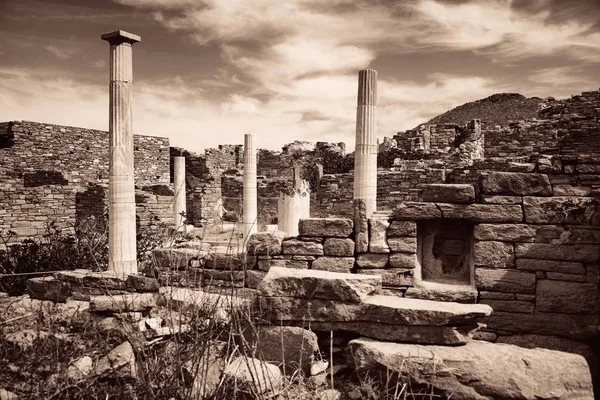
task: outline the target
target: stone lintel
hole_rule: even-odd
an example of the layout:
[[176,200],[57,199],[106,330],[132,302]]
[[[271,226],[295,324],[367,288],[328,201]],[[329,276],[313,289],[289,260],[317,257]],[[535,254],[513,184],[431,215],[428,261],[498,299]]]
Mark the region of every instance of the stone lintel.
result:
[[124,43],[128,43],[133,44],[141,41],[141,37],[137,35],[127,32],[123,30],[118,30],[107,33],[101,35],[101,39],[108,41],[112,45]]

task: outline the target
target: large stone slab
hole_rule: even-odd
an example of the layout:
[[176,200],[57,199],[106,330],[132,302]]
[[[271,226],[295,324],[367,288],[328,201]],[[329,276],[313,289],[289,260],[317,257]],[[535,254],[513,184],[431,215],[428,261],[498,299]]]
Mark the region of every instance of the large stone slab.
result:
[[26,283],[27,292],[31,298],[41,300],[46,300],[54,302],[66,302],[67,298],[71,295],[71,288],[69,283],[62,281],[51,276],[41,277],[28,279],[25,283]]
[[569,245],[565,244],[563,245],[536,243],[527,243],[525,244],[516,244],[515,249],[515,254],[517,258],[531,258],[549,260],[556,260],[571,261],[587,263],[596,263],[600,257],[600,246],[596,245],[580,244]]
[[396,205],[396,208],[394,212],[394,218],[398,220],[418,220],[437,219],[442,218],[442,214],[435,203],[415,202],[404,202]]
[[90,310],[97,312],[123,312],[146,311],[157,306],[159,295],[158,293],[129,293],[127,294],[119,295],[97,296],[93,297],[90,301]]
[[349,332],[374,339],[397,342],[425,344],[434,344],[454,346],[459,345],[464,345],[472,339],[474,333],[479,329],[479,325],[471,325],[458,327],[444,326],[408,325],[391,325],[384,323],[377,323],[358,321],[350,321],[346,322],[311,322],[311,330],[327,332],[332,331],[336,332]]
[[537,311],[546,312],[584,314],[589,314],[597,312],[598,308],[598,290],[597,285],[588,283],[571,282],[545,279],[538,281],[536,291],[536,307]]
[[391,325],[463,326],[475,324],[483,318],[490,315],[492,310],[489,306],[481,304],[465,304],[404,298],[395,296],[375,295],[364,299],[362,303],[344,303],[334,300],[312,299],[305,299],[290,297],[260,297],[259,300],[263,311],[267,312],[271,321],[302,321],[341,322],[358,321],[383,323]]
[[559,225],[539,225],[517,224],[477,224],[474,229],[474,237],[478,240],[486,240],[510,242],[525,243],[542,243],[565,244],[595,244],[600,242],[600,229],[596,228],[582,226],[578,227]]
[[294,255],[311,255],[315,256],[324,255],[323,244],[316,242],[302,240],[296,239],[290,239],[283,241],[282,250],[283,254]]
[[315,260],[312,264],[312,270],[320,270],[334,272],[349,273],[354,266],[355,261],[354,257],[336,257],[322,256]]
[[126,290],[126,280],[119,277],[112,271],[96,272],[83,269],[77,269],[70,271],[61,271],[54,274],[57,279],[86,287],[110,290]]
[[387,230],[390,224],[387,218],[371,218],[369,221],[370,234],[369,251],[372,253],[389,253],[390,249],[387,243]]
[[525,197],[523,201],[523,205],[525,216],[525,221],[529,223],[542,224],[575,224],[595,226],[600,226],[600,199],[591,197],[560,197],[556,196],[551,198]]
[[354,255],[355,245],[354,240],[347,238],[327,238],[323,245],[324,254],[327,256],[346,257],[351,257]]
[[291,269],[274,267],[270,269],[258,288],[262,296],[274,297],[291,295],[301,299],[322,299],[346,302],[359,302],[363,300],[369,295],[381,288],[381,277],[352,274],[337,273],[328,271]]
[[523,212],[520,205],[502,205],[480,204],[460,204],[436,203],[444,218],[452,219],[465,220],[476,222],[521,222],[523,219]]
[[516,260],[516,265],[517,269],[531,271],[537,271],[552,272],[581,275],[585,275],[586,271],[584,266],[582,263],[574,262],[560,261],[544,260],[520,258]]
[[283,239],[287,236],[282,232],[278,231],[273,233],[267,232],[254,233],[249,237],[247,245],[247,254],[252,255],[281,255]]
[[405,295],[406,298],[411,298],[427,300],[451,302],[464,303],[471,304],[476,303],[478,295],[478,291],[473,287],[469,285],[458,285],[442,284],[430,282],[422,282],[416,287],[411,287],[406,290]]
[[496,241],[477,241],[474,245],[474,262],[475,266],[480,266],[494,268],[514,268],[515,262],[514,247],[512,243],[507,243]]
[[326,218],[311,218],[309,219],[301,219],[299,222],[299,233],[301,236],[324,237],[349,237],[353,231],[353,221],[350,219]]
[[536,275],[533,273],[518,271],[507,269],[503,270],[482,268],[476,268],[475,273],[476,286],[480,290],[494,291],[514,293],[534,293],[536,284]]
[[183,269],[189,266],[191,261],[202,259],[206,256],[207,252],[202,250],[191,248],[157,248],[152,251],[154,263],[159,267],[177,269]]
[[597,336],[598,315],[584,315],[553,313],[544,313],[522,314],[511,312],[494,311],[492,315],[486,318],[484,322],[488,325],[488,329],[513,332],[518,333],[531,333],[545,335],[556,335],[578,339],[588,339]]
[[441,398],[464,399],[517,399],[530,400],[583,399],[590,400],[594,399],[592,380],[587,363],[582,356],[545,349],[525,349],[517,346],[502,344],[495,344],[482,341],[472,341],[463,346],[456,347],[442,346],[429,346],[382,342],[360,337],[349,342],[347,352],[348,360],[359,374],[367,374],[371,378],[380,377],[385,384],[385,378],[399,374],[404,380],[410,380],[412,392],[432,393]]
[[475,199],[475,190],[473,185],[465,184],[426,184],[422,186],[422,200],[425,202],[437,202],[460,203],[472,203]]
[[508,195],[529,196],[533,195],[542,196],[552,196],[553,192],[551,184],[547,175],[543,174],[508,172],[488,172],[482,178],[481,184],[483,194],[489,194]]

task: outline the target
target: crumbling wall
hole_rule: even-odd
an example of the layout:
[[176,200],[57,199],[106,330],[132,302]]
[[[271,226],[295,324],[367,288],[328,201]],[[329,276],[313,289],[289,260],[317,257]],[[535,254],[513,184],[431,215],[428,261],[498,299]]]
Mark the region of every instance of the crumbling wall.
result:
[[[65,229],[90,216],[101,217],[107,200],[108,174],[108,133],[96,130],[23,121],[14,121],[0,124],[0,135],[5,146],[0,147],[0,229],[15,231],[19,239],[38,236],[44,233],[48,223],[57,222],[58,226]],[[164,186],[169,190],[169,142],[167,138],[135,135],[134,140],[135,172],[136,193],[147,192],[149,187]],[[168,221],[171,216],[169,209],[172,196],[148,193],[150,200],[138,203],[137,209],[139,220],[153,226],[160,221]]]

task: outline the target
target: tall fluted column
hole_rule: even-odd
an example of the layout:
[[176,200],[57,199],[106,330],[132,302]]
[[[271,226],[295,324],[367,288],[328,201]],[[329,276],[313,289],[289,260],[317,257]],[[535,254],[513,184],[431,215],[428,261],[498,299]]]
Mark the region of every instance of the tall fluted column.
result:
[[250,134],[245,134],[243,158],[244,169],[243,182],[243,226],[244,242],[253,233],[257,232],[257,166],[256,151],[253,142],[253,136]]
[[377,71],[369,69],[359,71],[356,130],[354,181],[354,199],[363,199],[366,205],[367,217],[368,219],[376,209],[377,185],[377,136],[376,127],[377,77]]
[[109,132],[109,262],[108,269],[115,272],[119,277],[137,273],[136,234],[136,211],[134,177],[134,153],[132,119],[132,45],[142,40],[139,36],[120,30],[101,35],[101,39],[108,41],[110,45],[110,71]]
[[174,210],[174,226],[177,231],[184,231],[186,216],[185,218],[186,208],[186,195],[185,172],[185,157],[174,157],[174,189],[175,191],[173,208]]
[[298,224],[300,219],[310,218],[310,190],[309,183],[300,177],[300,167],[294,167],[294,183],[290,193],[280,193],[278,201],[278,230],[284,232],[289,236],[297,236],[299,232]]

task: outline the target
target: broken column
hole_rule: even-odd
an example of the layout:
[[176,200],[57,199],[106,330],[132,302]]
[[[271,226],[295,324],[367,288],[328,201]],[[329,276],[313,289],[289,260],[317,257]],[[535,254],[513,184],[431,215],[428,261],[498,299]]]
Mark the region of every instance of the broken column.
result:
[[101,39],[108,41],[110,45],[109,130],[109,259],[108,271],[113,271],[120,277],[137,273],[136,232],[136,211],[134,177],[134,151],[132,121],[132,45],[142,40],[139,36],[120,30],[101,35]]
[[310,218],[310,192],[309,183],[300,177],[300,167],[294,167],[294,180],[293,185],[290,191],[280,193],[278,200],[278,230],[287,233],[287,236],[299,236],[298,225],[300,219]]
[[185,173],[185,157],[177,156],[179,157],[174,157],[174,202],[173,206],[174,212],[174,226],[176,230],[181,232],[185,231],[186,211],[186,196]]
[[368,218],[376,209],[377,181],[377,156],[378,148],[377,144],[376,123],[377,77],[377,71],[371,69],[359,70],[359,78],[357,106],[354,181],[354,199],[364,199]]
[[244,241],[253,233],[257,232],[257,167],[256,152],[253,143],[253,136],[250,134],[245,134],[243,158],[244,167],[243,182],[243,229]]

